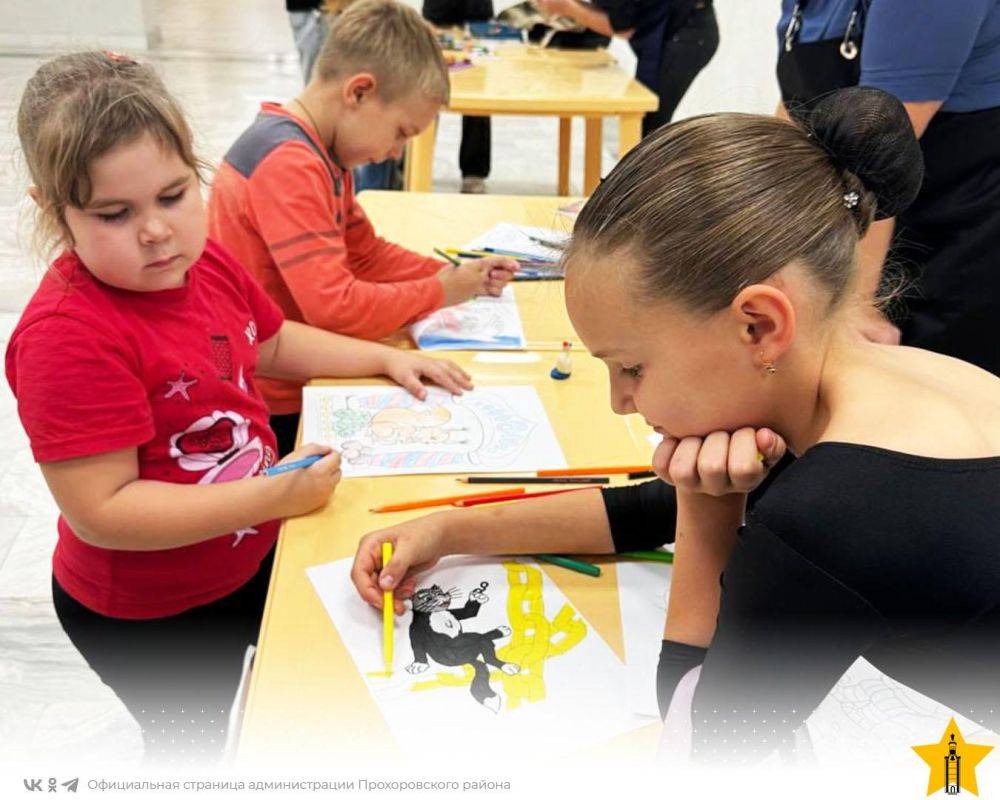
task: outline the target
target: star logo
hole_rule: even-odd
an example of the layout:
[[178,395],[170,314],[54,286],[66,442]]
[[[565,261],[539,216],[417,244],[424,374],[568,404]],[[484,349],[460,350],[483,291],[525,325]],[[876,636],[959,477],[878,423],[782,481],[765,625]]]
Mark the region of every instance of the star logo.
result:
[[167,383],[170,388],[164,396],[164,399],[169,399],[175,395],[181,395],[185,401],[191,401],[187,390],[198,382],[197,379],[185,380],[185,374],[181,372],[180,377],[176,380],[172,381],[168,380]]
[[915,746],[911,748],[930,766],[930,773],[927,792],[928,796],[942,789],[948,794],[958,794],[963,788],[978,797],[978,787],[976,779],[975,768],[993,748],[989,746],[966,743],[953,717],[938,743]]

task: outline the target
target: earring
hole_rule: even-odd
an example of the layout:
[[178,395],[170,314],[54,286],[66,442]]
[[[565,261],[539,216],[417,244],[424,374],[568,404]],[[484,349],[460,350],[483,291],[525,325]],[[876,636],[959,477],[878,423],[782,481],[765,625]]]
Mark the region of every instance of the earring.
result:
[[765,358],[764,351],[760,351],[760,356],[762,361],[762,365],[768,375],[774,375],[777,371],[774,361],[768,361],[764,360]]

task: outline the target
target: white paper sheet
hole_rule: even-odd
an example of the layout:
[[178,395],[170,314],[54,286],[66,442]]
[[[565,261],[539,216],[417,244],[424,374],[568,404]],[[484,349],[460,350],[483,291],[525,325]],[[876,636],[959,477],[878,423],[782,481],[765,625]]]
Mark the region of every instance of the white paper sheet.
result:
[[457,397],[437,388],[429,389],[427,401],[418,400],[401,388],[380,386],[353,386],[349,387],[306,387],[303,391],[303,441],[327,444],[341,451],[344,477],[406,474],[512,472],[566,468],[566,460],[535,388],[528,386],[480,387]]
[[410,326],[410,334],[421,350],[477,350],[496,349],[501,350],[522,349],[526,346],[522,323],[512,288],[508,284],[500,297],[478,297],[461,304],[441,309]]
[[[394,668],[391,677],[384,677],[381,614],[361,601],[349,579],[351,558],[309,568],[308,575],[402,751],[412,755],[467,752],[499,759],[496,764],[509,764],[506,758],[551,757],[595,745],[648,722],[627,711],[625,669],[615,655],[535,563],[525,559],[501,561],[462,557],[445,558],[418,583],[418,589],[436,585],[453,596],[448,609],[459,617],[472,606],[476,613],[461,620],[447,620],[448,614],[428,618],[440,632],[425,657],[427,668],[415,674],[405,669],[415,662],[410,630],[414,611],[395,619]],[[483,639],[493,646],[496,658],[507,668],[489,667],[488,696],[477,685],[478,698],[473,694],[472,679],[475,669],[486,670]],[[445,665],[434,659],[467,647],[465,655],[483,666]],[[461,638],[448,636],[459,625]],[[428,641],[417,634],[414,642]]]
[[[569,241],[570,233],[549,228],[528,226],[509,223],[498,223],[494,227],[464,245],[466,250],[480,250],[487,248],[509,251],[541,259],[558,260],[562,255],[562,247]],[[542,243],[557,243],[558,247],[548,246]]]
[[665,621],[672,565],[660,562],[624,561],[616,564],[623,636],[628,674],[628,708],[634,713],[652,717],[659,716],[656,694],[656,675]]

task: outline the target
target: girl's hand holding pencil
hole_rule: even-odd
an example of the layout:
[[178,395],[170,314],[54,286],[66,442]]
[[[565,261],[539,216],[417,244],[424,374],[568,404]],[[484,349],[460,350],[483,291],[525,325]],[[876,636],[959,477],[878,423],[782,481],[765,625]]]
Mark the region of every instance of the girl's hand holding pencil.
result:
[[[445,513],[435,513],[367,534],[360,541],[351,572],[351,579],[362,598],[373,607],[381,610],[385,591],[392,589],[395,614],[402,614],[406,611],[404,603],[415,591],[418,574],[432,568],[445,553],[443,520],[447,517]],[[382,568],[381,557],[383,542],[390,542],[393,548],[390,562]]]
[[297,449],[278,462],[277,467],[317,455],[323,456],[317,461],[306,467],[295,469],[265,478],[269,481],[282,481],[281,506],[276,516],[284,517],[305,514],[325,505],[341,479],[341,455],[328,446],[316,444],[307,444]]

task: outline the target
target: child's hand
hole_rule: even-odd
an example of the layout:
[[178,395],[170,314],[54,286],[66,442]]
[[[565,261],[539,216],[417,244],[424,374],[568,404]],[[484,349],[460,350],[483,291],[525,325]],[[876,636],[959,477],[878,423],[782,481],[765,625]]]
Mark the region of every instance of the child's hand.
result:
[[517,263],[505,257],[490,257],[466,261],[458,266],[446,266],[437,273],[444,289],[444,306],[456,305],[482,294],[498,295],[504,286],[517,270]]
[[399,350],[393,350],[386,355],[385,374],[420,400],[426,399],[427,391],[421,379],[425,378],[456,395],[473,388],[470,376],[460,367],[450,360],[430,358],[416,353]]
[[768,472],[784,455],[787,448],[783,439],[768,428],[756,429],[747,427],[730,434],[722,431],[712,433],[705,437],[687,437],[679,441],[674,438],[664,438],[654,453],[652,466],[660,479],[675,486],[679,490],[715,496],[750,492],[760,484]]
[[[443,554],[443,519],[449,512],[443,512],[408,521],[396,526],[367,534],[360,541],[351,572],[351,578],[361,598],[374,607],[381,610],[383,602],[383,592],[390,589],[394,592],[394,612],[402,615],[405,611],[404,600],[412,596],[416,586],[416,573],[430,569]],[[382,564],[382,543],[387,541],[393,544],[393,554],[387,566]]]
[[512,280],[519,268],[517,261],[508,257],[498,256],[491,256],[480,260],[481,264],[489,265],[485,287],[485,293],[496,297],[500,296],[507,283]]
[[306,468],[295,469],[280,475],[265,478],[270,481],[281,481],[283,485],[282,504],[280,516],[294,516],[307,513],[325,505],[341,478],[341,455],[328,446],[315,444],[307,444],[297,449],[278,462],[279,465],[305,458],[312,455],[325,455],[322,459]]

